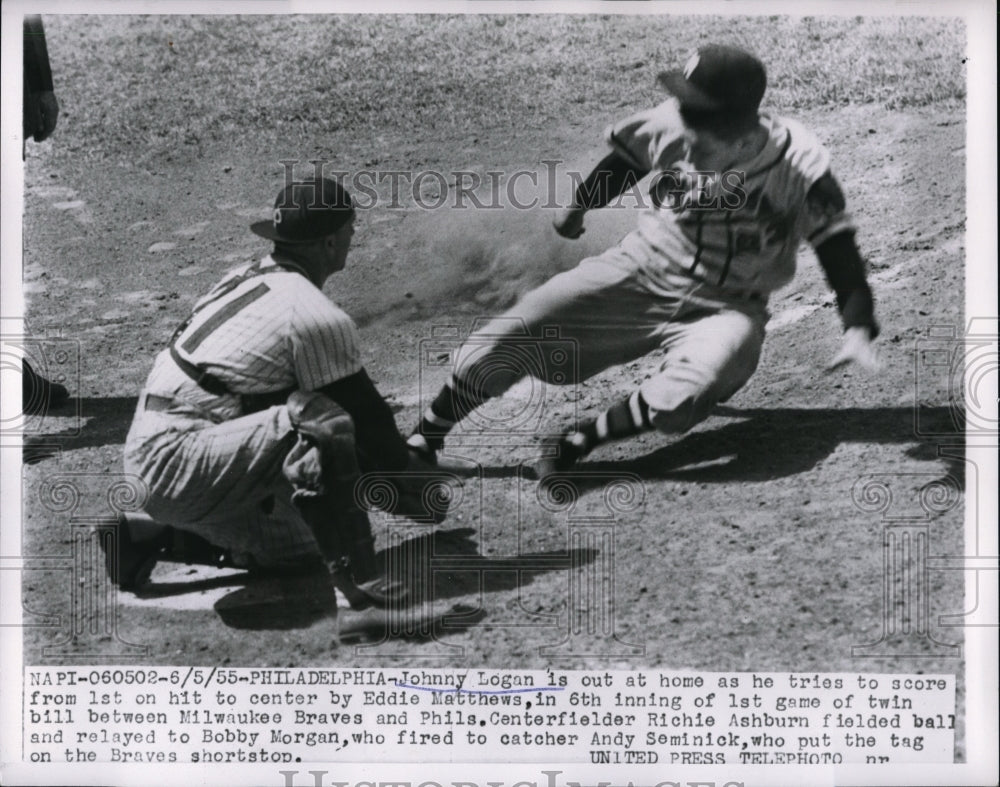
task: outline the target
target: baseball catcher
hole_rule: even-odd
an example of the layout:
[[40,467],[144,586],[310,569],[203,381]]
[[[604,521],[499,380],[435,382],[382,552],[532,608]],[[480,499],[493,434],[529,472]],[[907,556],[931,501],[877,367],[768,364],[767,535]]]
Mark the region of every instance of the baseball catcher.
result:
[[576,340],[580,380],[652,352],[659,353],[660,369],[622,401],[547,446],[536,468],[541,479],[570,468],[600,444],[652,429],[681,434],[706,418],[714,405],[734,395],[755,372],[764,336],[769,294],[793,278],[798,245],[804,238],[813,246],[835,295],[845,330],[844,345],[830,367],[853,361],[872,371],[879,365],[873,342],[878,333],[872,295],[839,184],[831,172],[829,154],[812,133],[797,122],[758,111],[766,86],[765,68],[757,57],[734,47],[711,45],[699,48],[682,69],[661,74],[659,82],[671,95],[666,102],[613,124],[605,134],[611,151],[578,186],[569,206],[556,215],[555,230],[567,239],[581,236],[586,210],[602,207],[652,173],[648,208],[639,215],[638,227],[614,247],[553,278],[525,296],[508,313],[477,331],[458,353],[451,378],[423,414],[408,442],[414,451],[432,459],[455,424],[489,399],[500,395],[526,373],[507,362],[513,341],[523,342],[525,326],[532,337],[543,337],[543,327],[558,326],[561,338]]
[[[354,211],[351,197],[336,181],[320,178],[290,184],[278,194],[272,220],[254,224],[251,231],[274,242],[272,254],[229,272],[194,308],[156,360],[142,392],[125,447],[125,469],[144,480],[149,494],[144,516],[126,516],[117,524],[117,540],[105,539],[108,571],[122,589],[142,585],[158,560],[238,566],[259,570],[300,572],[325,563],[337,587],[353,608],[380,607],[405,596],[405,588],[379,571],[368,516],[355,499],[356,483],[363,472],[376,471],[396,474],[414,466],[389,408],[362,366],[358,332],[352,320],[320,291],[328,276],[344,268],[353,232]],[[403,488],[397,513],[405,513],[415,498]]]

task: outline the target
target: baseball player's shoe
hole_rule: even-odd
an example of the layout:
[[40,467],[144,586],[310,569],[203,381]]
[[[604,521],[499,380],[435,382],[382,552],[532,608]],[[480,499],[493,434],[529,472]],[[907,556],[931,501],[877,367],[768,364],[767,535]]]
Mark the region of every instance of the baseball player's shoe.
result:
[[161,526],[158,531],[150,525],[145,538],[134,533],[129,523],[129,515],[123,513],[119,515],[114,525],[98,526],[99,543],[104,555],[106,572],[110,580],[122,590],[134,590],[146,583],[161,554],[165,551],[172,538],[169,527]]
[[51,381],[37,374],[27,361],[23,361],[22,378],[22,407],[24,415],[44,415],[51,408],[57,408],[66,402],[69,398],[69,393],[67,388],[59,383]]
[[[157,522],[144,513],[119,514],[115,524],[98,526],[99,542],[105,558],[105,568],[109,579],[121,589],[133,591],[147,583],[152,572],[158,562],[167,561],[210,566],[218,568],[257,568],[237,561],[230,552],[212,544],[200,536]],[[266,572],[271,569],[257,569]]]
[[535,461],[533,468],[536,478],[540,484],[545,484],[550,477],[558,473],[563,473],[573,469],[577,464],[587,453],[584,449],[570,440],[568,435],[547,438],[541,441],[541,449],[539,458]]
[[425,444],[421,439],[417,442],[407,442],[410,453],[410,470],[417,470],[436,469],[460,476],[474,476],[478,473],[476,463],[466,459],[446,454],[442,455]]

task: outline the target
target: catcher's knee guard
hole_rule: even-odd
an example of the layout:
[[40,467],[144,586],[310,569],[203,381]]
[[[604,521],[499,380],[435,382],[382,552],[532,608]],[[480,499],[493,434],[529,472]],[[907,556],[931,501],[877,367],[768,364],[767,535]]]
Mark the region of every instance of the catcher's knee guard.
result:
[[288,397],[287,410],[299,438],[284,461],[284,473],[294,488],[292,501],[313,533],[324,557],[328,562],[336,585],[356,610],[370,606],[386,606],[390,601],[402,599],[405,594],[404,586],[381,578],[375,558],[374,541],[367,513],[359,508],[355,499],[355,486],[360,477],[352,419],[340,406],[322,394],[297,392]]

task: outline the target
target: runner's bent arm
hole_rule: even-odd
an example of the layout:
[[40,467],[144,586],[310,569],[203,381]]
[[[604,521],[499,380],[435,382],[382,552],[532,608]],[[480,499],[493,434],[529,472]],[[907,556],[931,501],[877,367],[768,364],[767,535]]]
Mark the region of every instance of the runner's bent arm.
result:
[[828,282],[835,293],[844,328],[867,327],[873,340],[880,330],[875,319],[873,295],[867,280],[865,263],[855,241],[853,228],[837,219],[844,216],[846,204],[841,188],[829,170],[810,189],[807,196],[807,208],[815,224],[821,227],[809,240],[813,245]]
[[582,232],[583,215],[588,210],[604,207],[648,174],[616,150],[612,150],[593,169],[590,173],[576,188],[569,206],[561,211],[553,223],[558,233],[566,237],[578,237]]

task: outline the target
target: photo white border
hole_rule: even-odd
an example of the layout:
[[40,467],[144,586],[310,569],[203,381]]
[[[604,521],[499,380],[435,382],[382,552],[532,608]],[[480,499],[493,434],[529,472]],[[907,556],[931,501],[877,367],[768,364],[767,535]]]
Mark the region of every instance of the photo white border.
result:
[[[17,330],[17,320],[24,314],[19,272],[23,181],[20,145],[20,98],[20,15],[24,13],[198,14],[233,13],[268,14],[297,13],[529,13],[672,14],[830,16],[962,16],[966,19],[968,39],[967,147],[966,317],[997,317],[996,3],[984,2],[888,2],[881,0],[838,2],[671,2],[669,6],[644,2],[447,2],[396,3],[373,0],[360,9],[348,2],[198,2],[191,0],[136,2],[11,1],[3,3],[2,170],[2,251],[3,269],[0,308],[5,330]],[[670,769],[670,778],[758,784],[812,784],[982,784],[997,779],[997,628],[965,628],[966,686],[966,763],[946,766],[842,766],[802,770],[728,766]],[[162,766],[109,768],[108,764],[35,766],[1,763],[4,784],[179,784],[221,783],[215,771],[209,779],[203,767],[175,764],[166,775]],[[611,773],[600,766],[565,764],[503,766],[502,773],[475,773],[466,765],[438,766],[425,777],[444,784],[454,781],[534,781],[544,785],[542,771],[562,771],[560,778],[588,782],[652,784],[650,771],[637,769],[634,775],[617,765]],[[20,448],[4,446],[1,450],[0,598],[20,611],[20,572],[13,570],[20,552],[20,528],[5,525],[20,518]],[[0,756],[21,738],[20,692],[22,649],[20,628],[0,628],[0,697],[6,712],[0,713]],[[323,767],[315,763],[304,767],[327,768],[337,781],[405,781],[418,784],[413,765],[346,766],[335,762]],[[980,489],[979,512],[984,522],[974,522],[967,505],[965,544],[982,543],[996,545],[997,501],[995,490]],[[225,783],[260,783],[263,768],[226,768]],[[6,389],[1,396],[4,413],[20,410],[20,394]],[[975,572],[966,572],[966,598],[977,591]],[[991,467],[979,467],[982,479],[996,478],[996,454]],[[996,595],[979,601],[989,605],[989,618],[997,619]],[[278,784],[276,766],[266,766],[268,784]]]

